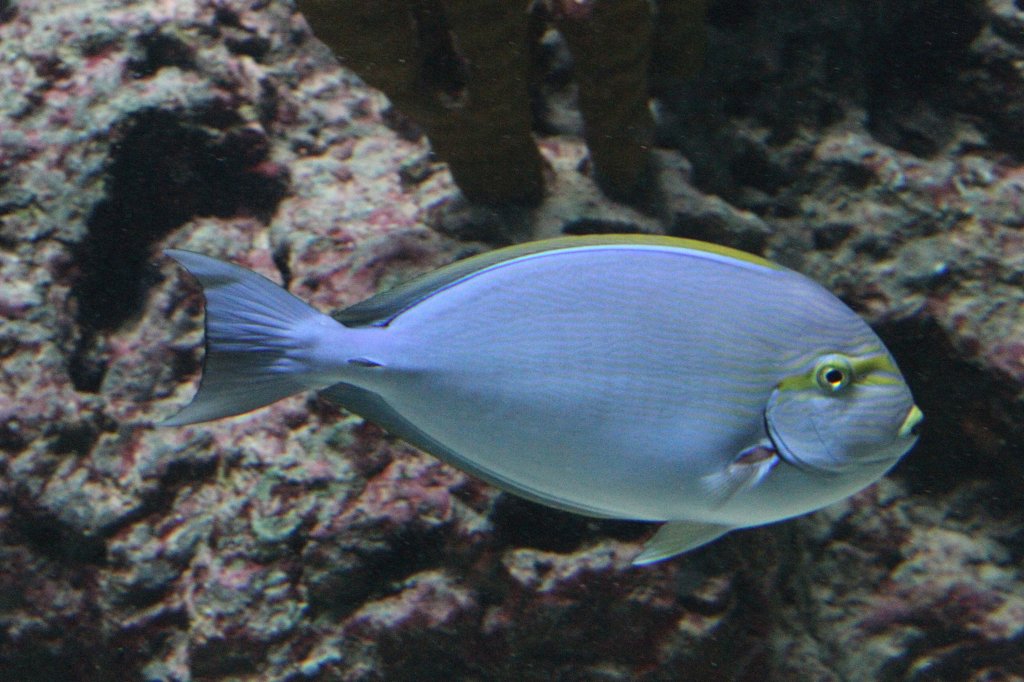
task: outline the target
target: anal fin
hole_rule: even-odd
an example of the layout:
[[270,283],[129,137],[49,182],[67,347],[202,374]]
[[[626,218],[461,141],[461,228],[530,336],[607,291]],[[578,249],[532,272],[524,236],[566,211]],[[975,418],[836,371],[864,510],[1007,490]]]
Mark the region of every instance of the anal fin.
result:
[[718,538],[733,529],[733,526],[689,521],[672,521],[663,524],[655,534],[646,542],[642,551],[633,560],[633,565],[645,565],[666,559],[701,546]]

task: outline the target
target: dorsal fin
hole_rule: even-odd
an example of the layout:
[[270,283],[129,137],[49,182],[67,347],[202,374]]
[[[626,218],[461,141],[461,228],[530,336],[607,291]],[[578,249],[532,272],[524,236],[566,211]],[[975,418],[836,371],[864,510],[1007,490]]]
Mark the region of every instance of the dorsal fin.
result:
[[348,327],[373,326],[385,326],[400,313],[426,298],[464,279],[496,265],[542,253],[563,250],[605,246],[612,247],[640,246],[649,248],[660,247],[707,254],[722,259],[773,269],[782,269],[778,265],[752,254],[732,248],[695,240],[655,235],[627,234],[570,236],[520,244],[491,251],[458,261],[421,276],[352,306],[334,315],[335,319]]

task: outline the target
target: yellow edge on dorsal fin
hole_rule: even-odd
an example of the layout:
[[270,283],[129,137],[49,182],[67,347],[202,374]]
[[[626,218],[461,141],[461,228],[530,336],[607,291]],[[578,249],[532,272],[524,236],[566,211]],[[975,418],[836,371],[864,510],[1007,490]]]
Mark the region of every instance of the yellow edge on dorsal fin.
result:
[[605,234],[597,235],[569,236],[524,243],[490,251],[458,261],[393,288],[335,314],[334,318],[347,326],[385,326],[401,312],[434,293],[456,282],[493,266],[526,257],[554,251],[595,247],[637,246],[660,247],[705,253],[779,271],[782,267],[763,258],[740,250],[697,240],[657,235],[635,234]]

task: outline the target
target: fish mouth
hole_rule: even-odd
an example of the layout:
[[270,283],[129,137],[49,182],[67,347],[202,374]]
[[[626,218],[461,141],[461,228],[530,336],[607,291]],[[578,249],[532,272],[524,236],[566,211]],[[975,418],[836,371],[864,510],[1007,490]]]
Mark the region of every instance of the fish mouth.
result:
[[920,426],[924,417],[923,412],[919,409],[917,405],[913,405],[906,416],[898,431],[899,438],[917,437],[919,434]]

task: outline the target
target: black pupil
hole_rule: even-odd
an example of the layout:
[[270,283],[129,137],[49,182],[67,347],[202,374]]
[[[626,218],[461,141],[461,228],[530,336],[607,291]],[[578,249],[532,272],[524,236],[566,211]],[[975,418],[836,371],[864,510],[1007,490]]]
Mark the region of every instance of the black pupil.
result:
[[842,371],[833,368],[826,371],[825,375],[825,379],[828,383],[832,385],[836,385],[842,383],[844,378]]

